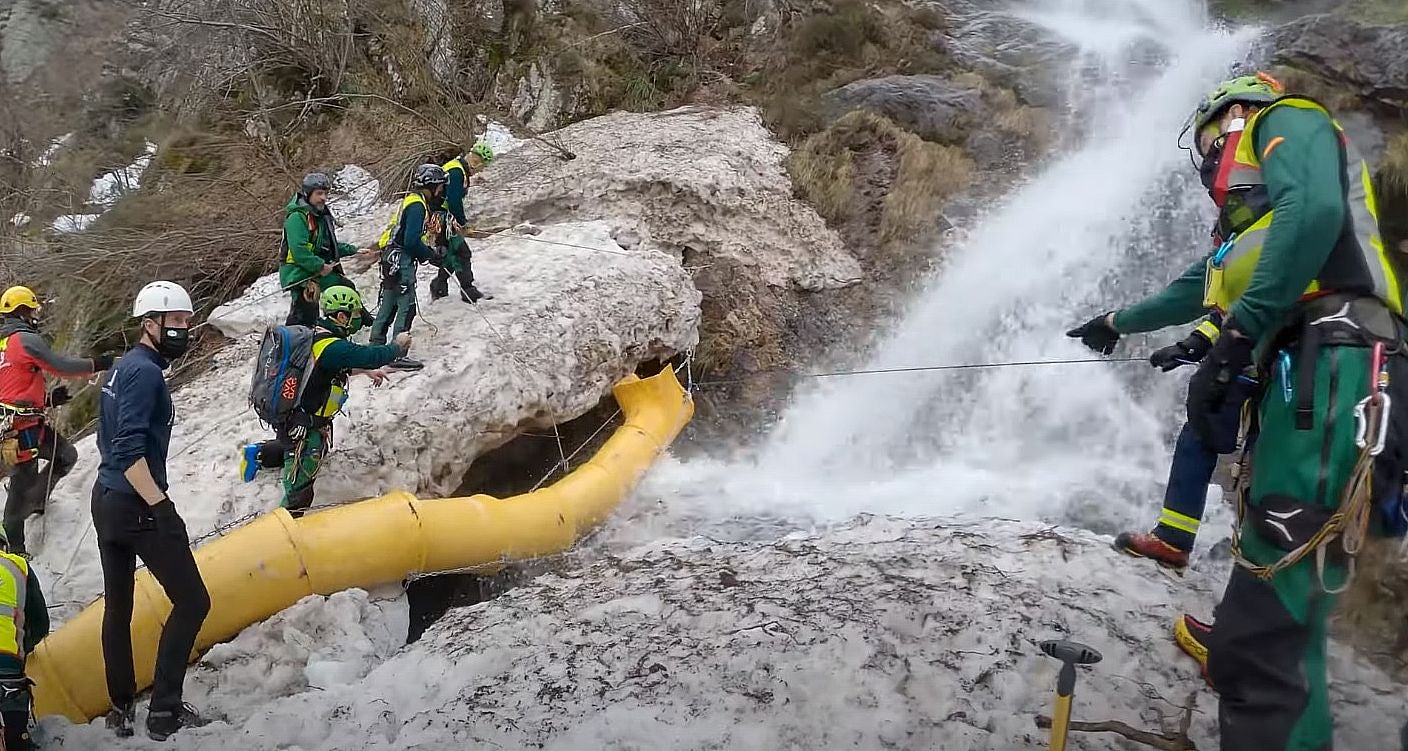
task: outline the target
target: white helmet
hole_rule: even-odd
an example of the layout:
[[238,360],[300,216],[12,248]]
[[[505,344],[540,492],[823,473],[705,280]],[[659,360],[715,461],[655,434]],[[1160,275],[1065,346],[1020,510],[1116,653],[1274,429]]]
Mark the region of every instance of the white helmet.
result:
[[158,281],[147,284],[137,295],[133,305],[132,317],[142,317],[153,313],[176,312],[194,313],[191,299],[186,290],[179,285],[168,281]]

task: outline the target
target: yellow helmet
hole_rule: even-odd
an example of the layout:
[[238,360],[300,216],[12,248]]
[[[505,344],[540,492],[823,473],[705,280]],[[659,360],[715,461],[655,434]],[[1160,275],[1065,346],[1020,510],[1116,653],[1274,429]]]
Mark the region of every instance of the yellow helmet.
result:
[[23,286],[13,286],[3,292],[0,296],[0,314],[6,314],[13,313],[17,308],[24,307],[30,308],[37,312],[41,307],[38,298],[32,290]]

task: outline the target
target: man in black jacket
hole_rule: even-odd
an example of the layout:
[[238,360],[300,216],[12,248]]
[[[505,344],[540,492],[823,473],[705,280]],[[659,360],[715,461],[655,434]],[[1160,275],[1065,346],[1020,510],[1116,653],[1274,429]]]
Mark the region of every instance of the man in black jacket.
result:
[[173,606],[159,641],[147,725],[149,737],[162,741],[180,729],[205,724],[193,708],[181,701],[185,667],[211,603],[193,556],[186,527],[169,496],[166,464],[175,412],[163,371],[187,350],[193,309],[187,292],[171,282],[155,282],[146,286],[137,296],[132,315],[142,320],[142,340],[115,363],[102,388],[98,437],[101,463],[92,498],[92,512],[104,578],[105,608],[102,639],[108,689],[113,708],[106,717],[107,726],[121,736],[131,736],[136,689],[130,628],[133,609],[135,562],[140,557],[163,588]]

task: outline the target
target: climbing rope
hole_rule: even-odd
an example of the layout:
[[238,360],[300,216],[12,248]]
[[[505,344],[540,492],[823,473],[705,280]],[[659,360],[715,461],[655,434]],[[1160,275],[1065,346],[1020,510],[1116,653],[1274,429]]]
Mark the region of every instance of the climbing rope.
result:
[[[961,370],[986,369],[1078,364],[1148,362],[1148,357],[1097,358],[1000,362],[996,363],[979,363],[868,369],[811,373],[796,373],[799,378],[825,378],[864,375]],[[750,378],[721,379],[694,381],[690,381],[699,386],[710,386],[746,382]],[[784,373],[789,371],[777,370],[770,373]]]

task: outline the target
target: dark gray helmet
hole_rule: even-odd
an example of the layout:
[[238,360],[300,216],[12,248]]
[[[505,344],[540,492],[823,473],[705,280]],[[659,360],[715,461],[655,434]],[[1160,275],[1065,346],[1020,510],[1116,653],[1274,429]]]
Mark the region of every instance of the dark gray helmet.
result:
[[423,188],[448,183],[448,176],[442,167],[428,163],[417,167],[414,173],[412,183],[415,188]]
[[309,196],[315,190],[332,191],[332,181],[326,174],[320,173],[311,173],[306,175],[301,184],[300,193],[305,197]]

